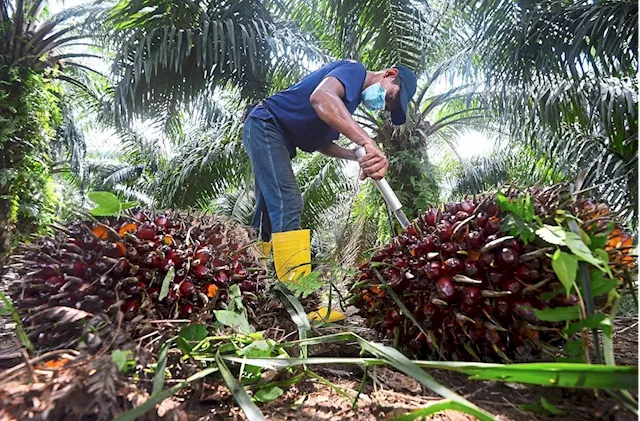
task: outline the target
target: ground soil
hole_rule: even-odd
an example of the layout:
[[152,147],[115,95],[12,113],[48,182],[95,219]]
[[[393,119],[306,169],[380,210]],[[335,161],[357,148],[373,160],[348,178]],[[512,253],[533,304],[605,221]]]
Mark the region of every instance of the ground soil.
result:
[[[260,406],[267,419],[275,421],[294,420],[314,421],[325,420],[371,421],[389,419],[441,399],[434,393],[426,390],[413,379],[386,367],[377,367],[369,372],[369,378],[357,402],[357,408],[353,409],[353,402],[361,385],[363,373],[358,367],[338,366],[315,366],[313,371],[327,379],[350,397],[346,397],[319,381],[311,379],[302,381],[290,388],[277,400]],[[565,389],[486,381],[470,381],[465,375],[433,369],[430,374],[447,387],[503,420],[523,421],[528,420],[549,420],[560,421],[593,420],[630,421],[639,419],[618,401],[602,392],[596,394],[593,390]],[[226,389],[216,387],[203,394],[204,400],[182,399],[185,420],[204,421],[245,419],[242,411],[234,407],[228,408],[231,396]],[[638,318],[621,318],[616,321],[616,362],[621,365],[638,365]],[[562,416],[551,416],[524,410],[519,406],[539,402],[543,396],[558,409],[566,413]],[[333,347],[329,349],[313,349],[314,356],[353,356],[354,347]],[[444,412],[428,419],[459,421],[476,419],[457,412]],[[360,334],[374,340],[375,334],[361,327],[357,317],[351,317],[346,330],[358,329]]]
[[[441,399],[431,391],[425,389],[413,379],[386,367],[372,368],[354,409],[353,403],[361,384],[364,372],[357,366],[314,366],[312,370],[342,390],[341,394],[321,381],[310,379],[304,380],[291,387],[277,400],[260,406],[268,420],[349,420],[360,421],[389,419]],[[471,381],[461,374],[431,369],[430,374],[447,387],[503,420],[613,420],[618,421],[637,420],[636,416],[619,402],[603,392],[596,393],[591,390],[549,388],[497,382]],[[232,396],[227,388],[220,384],[204,384],[197,392],[191,391],[176,396],[170,400],[178,409],[163,417],[157,417],[157,410],[153,418],[177,420],[245,420],[243,412],[236,407]],[[615,330],[616,362],[621,365],[638,365],[638,319],[629,317],[616,319]],[[259,329],[275,339],[295,339],[295,327],[282,308],[273,308],[272,311],[262,311],[256,321]],[[24,356],[17,350],[18,340],[12,332],[11,320],[5,317],[2,321],[6,330],[0,329],[0,371],[23,361]],[[311,356],[358,357],[358,347],[350,343],[333,346],[318,346],[309,348]],[[339,331],[352,331],[369,340],[380,340],[374,332],[366,328],[357,315],[350,315],[342,327],[324,329],[317,334],[327,334]],[[542,396],[566,415],[553,417],[524,410],[520,406],[539,402]],[[435,420],[471,420],[475,418],[456,412],[445,412],[429,418]],[[632,393],[637,397],[637,389]]]

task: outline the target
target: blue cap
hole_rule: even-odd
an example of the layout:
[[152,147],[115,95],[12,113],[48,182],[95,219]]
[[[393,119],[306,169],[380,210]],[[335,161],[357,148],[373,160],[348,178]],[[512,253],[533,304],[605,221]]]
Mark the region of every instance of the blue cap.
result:
[[417,87],[417,78],[413,71],[405,66],[399,65],[392,67],[398,70],[398,76],[401,82],[400,84],[399,99],[399,107],[391,111],[391,120],[394,125],[403,125],[406,121],[406,117],[407,107],[409,102],[415,94]]

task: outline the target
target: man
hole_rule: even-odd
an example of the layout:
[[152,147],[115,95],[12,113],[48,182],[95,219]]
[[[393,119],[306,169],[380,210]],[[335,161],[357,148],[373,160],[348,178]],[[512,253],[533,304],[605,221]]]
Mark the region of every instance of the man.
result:
[[[310,250],[308,230],[300,230],[300,220],[303,204],[301,194],[289,160],[295,156],[295,148],[308,152],[319,151],[328,156],[358,161],[363,173],[362,178],[382,179],[388,166],[387,159],[374,142],[352,117],[360,102],[371,111],[389,110],[393,124],[398,125],[405,123],[407,105],[415,93],[417,82],[415,74],[405,66],[397,66],[381,71],[367,71],[361,63],[349,59],[331,63],[308,75],[295,85],[266,99],[249,113],[245,121],[243,131],[243,142],[253,166],[255,181],[256,211],[251,225],[261,232],[262,241],[268,242],[272,236],[276,270],[280,266],[278,260],[289,267],[309,262],[306,257],[295,257],[302,250]],[[358,160],[354,151],[334,144],[340,133],[356,144],[365,148],[366,155]],[[277,273],[283,281],[284,272]]]

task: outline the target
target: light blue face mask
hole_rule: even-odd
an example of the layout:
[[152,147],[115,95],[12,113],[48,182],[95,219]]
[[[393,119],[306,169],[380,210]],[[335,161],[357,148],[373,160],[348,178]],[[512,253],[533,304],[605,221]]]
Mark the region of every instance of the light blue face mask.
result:
[[379,82],[372,85],[365,89],[362,93],[362,104],[368,109],[372,111],[378,111],[383,110],[385,105],[386,89],[382,87],[381,83]]

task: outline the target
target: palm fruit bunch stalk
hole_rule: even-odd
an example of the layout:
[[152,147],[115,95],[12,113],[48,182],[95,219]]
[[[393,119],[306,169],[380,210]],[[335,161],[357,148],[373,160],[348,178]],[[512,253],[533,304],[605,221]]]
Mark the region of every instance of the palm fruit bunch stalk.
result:
[[[547,358],[540,353],[544,350],[561,349],[565,342],[560,332],[565,324],[539,320],[536,311],[577,305],[580,297],[574,292],[567,295],[553,269],[550,256],[555,249],[530,231],[529,239],[511,232],[517,219],[512,211],[504,210],[518,203],[529,212],[529,219],[545,224],[555,225],[559,217],[571,214],[577,218],[581,230],[592,239],[599,235],[615,278],[622,279],[635,265],[631,235],[615,223],[614,215],[606,205],[564,194],[566,185],[522,190],[511,188],[505,193],[496,192],[454,203],[446,203],[442,209],[431,209],[415,220],[409,228],[372,256],[371,260],[358,269],[351,291],[351,302],[358,307],[368,326],[378,330],[417,357],[494,361],[525,361]],[[606,302],[606,295],[595,297],[596,308],[602,309]],[[407,316],[409,311],[414,320]]]
[[[94,314],[105,314],[113,318],[120,312],[124,322],[134,324],[143,319],[191,319],[215,309],[226,308],[231,285],[238,284],[249,309],[257,299],[256,293],[265,285],[265,269],[246,229],[220,217],[212,216],[192,216],[178,212],[149,212],[135,210],[125,215],[96,219],[91,216],[65,226],[55,225],[55,236],[40,238],[33,243],[20,245],[12,260],[8,289],[15,305],[28,321],[30,316],[44,313],[47,309],[66,307]],[[65,335],[75,333],[48,329],[44,332],[34,328],[32,341],[44,347],[60,343]],[[163,284],[169,287],[161,296]]]

